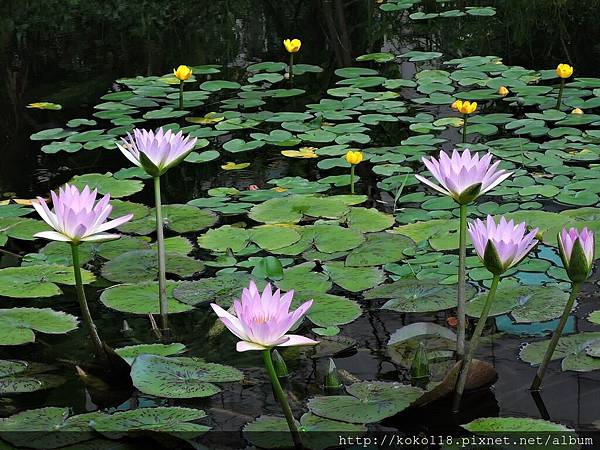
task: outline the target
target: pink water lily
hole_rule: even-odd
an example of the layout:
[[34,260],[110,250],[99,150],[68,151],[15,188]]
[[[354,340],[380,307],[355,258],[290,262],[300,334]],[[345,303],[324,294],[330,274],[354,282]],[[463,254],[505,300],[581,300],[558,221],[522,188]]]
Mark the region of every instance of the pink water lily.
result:
[[133,164],[144,169],[149,174],[153,176],[160,176],[170,168],[181,162],[193,149],[198,139],[187,136],[184,136],[183,132],[174,133],[170,130],[165,131],[162,127],[155,131],[150,130],[138,129],[133,129],[133,136],[129,132],[127,138],[116,144],[120,150]]
[[83,241],[105,241],[118,239],[120,235],[105,232],[119,226],[132,219],[133,215],[129,214],[110,221],[106,221],[112,211],[109,194],[96,202],[97,190],[91,191],[87,184],[80,193],[76,186],[67,184],[59,189],[58,194],[51,192],[53,211],[49,209],[44,199],[40,197],[31,203],[43,220],[55,230],[36,233],[33,237],[76,243]]
[[442,150],[439,155],[439,160],[432,156],[429,160],[423,156],[422,161],[437,181],[439,185],[419,175],[415,175],[417,179],[434,189],[452,198],[461,204],[469,203],[478,197],[488,192],[509,177],[511,173],[498,168],[500,161],[492,162],[492,154],[488,153],[480,159],[479,154],[473,154],[467,149],[460,153],[454,149],[451,157]]
[[258,290],[256,285],[252,280],[248,288],[244,288],[240,299],[234,302],[235,315],[228,312],[216,304],[210,304],[219,318],[228,329],[241,340],[237,344],[236,349],[240,352],[251,350],[263,350],[278,346],[315,345],[319,342],[303,336],[291,334],[286,334],[306,313],[313,303],[312,299],[304,303],[294,311],[289,311],[294,291],[289,292],[282,295],[279,289],[273,292],[270,283],[266,286],[262,294]]
[[488,270],[496,275],[504,272],[517,264],[534,248],[538,241],[535,237],[539,231],[537,227],[528,233],[525,222],[515,225],[513,220],[508,221],[502,216],[497,224],[492,216],[488,215],[485,222],[479,219],[469,224],[468,230],[476,252]]
[[586,226],[580,231],[573,227],[569,229],[563,228],[558,235],[559,251],[565,268],[569,277],[572,281],[585,281],[590,275],[595,257],[595,247],[594,234]]

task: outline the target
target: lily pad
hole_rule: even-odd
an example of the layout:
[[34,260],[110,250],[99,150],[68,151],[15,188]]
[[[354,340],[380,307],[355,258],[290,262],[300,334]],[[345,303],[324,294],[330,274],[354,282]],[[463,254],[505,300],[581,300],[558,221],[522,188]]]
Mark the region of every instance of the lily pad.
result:
[[[111,287],[103,291],[100,297],[100,301],[107,307],[121,312],[146,315],[148,314],[160,314],[158,295],[158,282],[145,282],[136,284],[122,284]],[[167,288],[168,312],[170,314],[185,312],[194,308],[176,300],[173,296],[173,291],[179,284],[167,281]]]
[[146,394],[170,398],[193,398],[210,396],[220,392],[220,388],[213,383],[242,381],[243,373],[233,367],[204,362],[201,358],[177,357],[165,357],[156,355],[142,354],[135,359],[132,365],[131,374],[133,384],[142,392]]
[[53,310],[49,308],[14,308],[0,310],[0,345],[19,345],[36,341],[34,331],[49,334],[64,334],[77,328],[78,319],[76,317],[66,313]]

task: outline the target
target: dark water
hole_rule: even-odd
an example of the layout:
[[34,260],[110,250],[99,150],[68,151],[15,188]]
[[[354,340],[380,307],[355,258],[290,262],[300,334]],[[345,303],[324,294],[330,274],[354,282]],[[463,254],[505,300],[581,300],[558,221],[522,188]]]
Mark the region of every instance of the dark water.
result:
[[[352,64],[355,56],[374,51],[412,49],[443,52],[445,59],[468,55],[499,55],[508,63],[537,69],[554,67],[558,61],[571,63],[583,77],[600,74],[600,28],[598,24],[598,0],[509,0],[489,2],[452,2],[453,6],[494,4],[498,12],[495,17],[457,18],[417,24],[398,14],[381,13],[375,0],[291,0],[287,2],[247,0],[111,1],[3,0],[0,6],[0,98],[2,106],[0,125],[0,195],[24,198],[44,193],[78,173],[115,171],[124,166],[120,153],[106,151],[65,156],[41,154],[40,143],[28,140],[31,133],[63,124],[69,119],[89,116],[99,97],[111,89],[114,79],[141,74],[163,74],[179,64],[223,64],[222,79],[239,79],[250,62],[282,59],[281,39],[295,35],[303,40],[300,62],[319,64],[326,70],[303,87],[316,98],[332,84],[333,69]],[[254,416],[280,411],[265,381],[259,354],[236,354],[233,339],[225,333],[213,339],[206,334],[215,319],[206,307],[173,319],[174,339],[187,344],[191,354],[243,368],[249,385],[228,387],[221,395],[197,401],[177,402],[207,409],[215,430],[237,430]],[[90,398],[69,362],[88,358],[81,346],[84,335],[81,329],[65,338],[44,336],[36,344],[0,350],[0,356],[53,362],[59,354],[69,381],[59,389],[22,395],[5,404],[4,413],[42,405],[71,406],[76,413],[95,409],[98,405],[124,408],[170,401],[114,394],[114,398]],[[526,338],[504,336],[480,347],[480,357],[494,364],[501,377],[492,389],[469,396],[459,424],[484,415],[544,417],[527,389],[536,369],[516,360],[519,347]],[[445,321],[445,314],[422,316],[379,311],[379,304],[364,305],[366,314],[342,330],[358,341],[358,352],[335,360],[339,367],[362,379],[401,379],[407,375],[386,356],[385,349],[389,335],[401,325],[426,320]],[[215,170],[217,163],[175,169],[166,177],[165,202],[184,202],[200,196],[210,187],[260,185],[272,178],[297,175],[311,178],[312,164],[266,153],[253,160],[252,170],[232,173]],[[555,362],[547,375],[542,396],[549,419],[580,429],[591,429],[593,421],[598,420],[599,374],[562,372]],[[94,301],[95,289],[88,292],[98,324],[109,344],[115,347],[153,341],[145,317],[127,317],[134,337],[123,337],[118,330],[123,316],[102,307]],[[409,424],[429,431],[454,427],[448,419],[448,405],[440,402],[417,412],[387,420],[385,425],[400,428]],[[290,388],[297,396],[294,406],[300,412],[303,399],[320,388],[324,359],[316,364],[306,358],[294,367]],[[37,301],[34,306],[48,306],[77,314],[74,291],[63,297]],[[582,318],[599,305],[591,282],[576,314]],[[52,101],[63,105],[62,112],[30,110],[24,107],[33,101]],[[409,78],[414,72],[414,64],[405,62],[392,69]],[[591,324],[579,319],[577,329],[585,332]],[[17,306],[20,301],[3,299],[3,307]],[[423,1],[428,10],[436,9],[436,1]],[[132,198],[134,202],[146,199],[147,191]],[[2,266],[16,263],[4,255]],[[32,251],[27,246],[13,251]]]

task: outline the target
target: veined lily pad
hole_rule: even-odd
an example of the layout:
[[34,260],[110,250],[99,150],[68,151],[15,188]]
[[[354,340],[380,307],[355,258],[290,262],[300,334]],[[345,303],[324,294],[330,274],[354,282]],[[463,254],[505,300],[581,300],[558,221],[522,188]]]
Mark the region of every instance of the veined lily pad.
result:
[[398,261],[404,258],[404,251],[414,246],[414,242],[408,237],[391,233],[381,232],[366,235],[366,241],[358,247],[353,250],[346,258],[346,266],[352,266],[359,267],[380,265]]
[[142,344],[123,347],[115,349],[115,352],[130,364],[132,364],[135,358],[140,355],[145,354],[164,356],[170,356],[182,353],[186,350],[186,345],[179,343],[164,344],[160,343],[156,343],[152,344]]
[[19,345],[36,341],[34,331],[50,334],[64,334],[77,328],[78,319],[76,317],[66,313],[53,310],[49,308],[14,308],[0,310],[0,345]]
[[97,189],[100,194],[110,194],[112,198],[119,198],[129,196],[142,190],[143,188],[143,183],[142,181],[130,179],[126,180],[115,179],[111,173],[104,174],[94,173],[89,174],[79,175],[72,178],[70,182],[80,189],[87,185],[92,189]]
[[394,382],[369,382],[365,381],[352,384],[347,389],[348,395],[320,396],[311,398],[308,402],[308,408],[314,414],[329,419],[352,423],[368,423],[377,422],[386,418],[392,416],[405,409],[422,395],[423,391],[418,388]]
[[224,273],[212,278],[203,278],[197,281],[183,282],[173,291],[174,298],[186,304],[194,306],[205,303],[212,302],[218,303],[221,306],[227,308],[231,305],[234,299],[240,298],[243,288],[247,287],[251,278],[249,274],[241,272],[230,274]]
[[[111,287],[103,291],[100,297],[100,301],[106,306],[117,311],[136,314],[159,314],[158,287],[158,282],[146,282],[135,284],[122,284]],[[194,308],[176,300],[173,296],[173,291],[179,284],[172,282],[167,282],[167,288],[168,310],[169,314],[185,312]]]
[[198,358],[178,357],[166,357],[155,355],[144,354],[139,356],[134,360],[131,371],[132,381],[137,388],[146,394],[170,398],[185,398],[208,397],[221,391],[214,383],[241,381],[244,375],[238,370],[232,367],[211,363],[207,363]]
[[341,262],[332,261],[324,266],[324,269],[334,283],[351,292],[358,292],[372,288],[377,285],[382,283],[385,279],[385,275],[382,270],[375,267],[347,267]]
[[[72,267],[48,264],[22,267],[11,267],[0,269],[0,295],[18,298],[25,298],[48,297],[62,294],[62,292],[57,284],[75,285],[75,281]],[[82,269],[83,284],[89,284],[95,280],[94,274]]]
[[313,300],[313,303],[307,314],[308,319],[317,326],[324,327],[332,327],[346,324],[351,322],[358,318],[362,311],[360,305],[354,301],[344,297],[316,291],[299,291],[295,293],[292,307],[296,307],[308,300]]

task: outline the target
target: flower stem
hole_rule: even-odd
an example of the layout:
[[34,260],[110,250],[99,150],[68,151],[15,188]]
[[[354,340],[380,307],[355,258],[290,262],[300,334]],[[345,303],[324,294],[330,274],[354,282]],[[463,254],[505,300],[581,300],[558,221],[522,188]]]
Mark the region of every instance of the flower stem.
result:
[[84,323],[93,342],[96,355],[102,359],[106,358],[104,347],[90,313],[87,302],[82,280],[78,247],[79,244],[71,242],[71,246],[73,267],[76,286],[77,295]]
[[162,210],[161,199],[160,176],[155,176],[154,181],[155,207],[156,213],[157,244],[158,250],[158,267],[159,289],[160,311],[162,332],[166,332],[168,329],[168,306],[166,290],[166,275],[165,252]]
[[294,58],[293,53],[290,53],[289,73],[289,75],[291,81],[294,75],[293,69],[294,63]]
[[465,352],[466,318],[466,302],[465,298],[466,276],[465,262],[466,258],[466,245],[467,223],[467,205],[460,204],[460,211],[459,236],[459,258],[458,281],[458,292],[457,315],[458,320],[457,331],[457,360],[462,360],[464,356]]
[[539,390],[542,383],[545,372],[554,352],[565,325],[567,321],[580,288],[580,282],[573,282],[572,285],[571,293],[559,322],[553,334],[541,364],[538,369],[530,388],[533,391]]
[[485,304],[469,344],[469,349],[462,363],[461,368],[455,389],[455,394],[452,408],[453,412],[458,412],[466,383],[470,366],[475,353],[477,349],[482,332],[488,317],[495,294],[500,280],[499,275],[494,275],[494,277],[489,291],[486,300]]
[[559,92],[557,100],[556,109],[560,110],[560,108],[562,100],[563,93],[565,85],[565,80],[566,79],[562,78],[559,90]]
[[179,109],[182,110],[183,110],[184,100],[184,81],[182,80],[180,80],[179,91]]
[[355,192],[354,181],[355,183],[355,165],[351,163],[350,183],[351,185],[351,194],[354,194]]
[[462,143],[465,144],[466,144],[467,140],[467,123],[468,115],[464,113],[463,118],[462,137]]
[[295,447],[299,449],[303,449],[302,441],[292,412],[288,402],[287,397],[282,388],[276,373],[271,356],[270,349],[262,350],[264,362],[276,396],[281,406],[290,430]]

